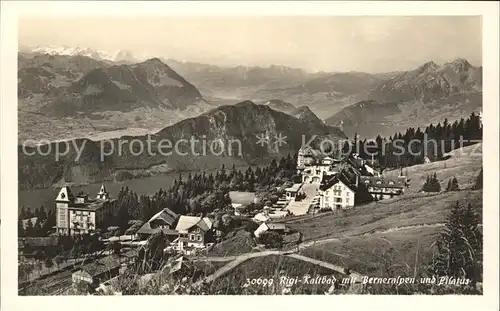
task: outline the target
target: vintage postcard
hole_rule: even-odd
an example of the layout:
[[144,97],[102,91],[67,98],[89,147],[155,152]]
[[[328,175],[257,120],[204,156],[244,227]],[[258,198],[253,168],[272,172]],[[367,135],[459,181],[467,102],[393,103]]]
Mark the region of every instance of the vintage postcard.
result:
[[458,309],[467,306],[467,298],[488,310],[496,309],[494,297],[498,290],[498,31],[498,3],[366,3],[367,7],[325,2],[239,3],[204,3],[68,2],[2,3],[2,296],[9,311],[29,296],[100,296],[225,295],[334,296],[367,298],[386,295],[453,296]]

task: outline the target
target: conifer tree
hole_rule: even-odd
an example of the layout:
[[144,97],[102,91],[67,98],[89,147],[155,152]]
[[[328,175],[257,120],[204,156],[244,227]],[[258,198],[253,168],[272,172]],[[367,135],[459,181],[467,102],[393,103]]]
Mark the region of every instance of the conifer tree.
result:
[[457,177],[453,177],[453,179],[451,183],[451,187],[450,191],[458,191],[460,190],[457,179],[455,178]]
[[482,234],[479,226],[481,222],[481,218],[476,212],[470,203],[465,206],[461,206],[457,200],[447,218],[446,227],[436,241],[437,249],[437,253],[433,261],[431,268],[432,272],[440,276],[459,277],[464,277],[470,279],[473,287],[481,279],[482,255]]
[[23,237],[25,236],[25,232],[22,220],[20,218],[18,221],[18,237]]
[[475,185],[474,185],[473,189],[478,190],[483,188],[483,170],[482,167],[476,179]]

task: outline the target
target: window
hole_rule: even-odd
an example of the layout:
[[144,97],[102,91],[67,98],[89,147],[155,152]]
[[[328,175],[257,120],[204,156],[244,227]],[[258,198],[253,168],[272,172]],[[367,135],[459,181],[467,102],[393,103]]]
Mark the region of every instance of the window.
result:
[[200,234],[197,234],[197,241],[201,241],[202,239],[202,238]]
[[350,202],[349,198],[346,198],[346,203],[349,204],[349,200]]
[[194,240],[194,234],[190,234],[190,240]]
[[395,182],[391,181],[390,180],[389,185],[394,185],[394,183]]

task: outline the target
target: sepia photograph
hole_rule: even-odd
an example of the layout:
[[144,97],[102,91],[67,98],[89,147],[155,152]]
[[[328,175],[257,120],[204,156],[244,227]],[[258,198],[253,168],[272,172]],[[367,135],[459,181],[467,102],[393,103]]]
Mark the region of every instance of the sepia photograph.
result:
[[[487,205],[484,191],[483,138],[488,105],[498,106],[498,102],[483,101],[483,46],[484,18],[480,15],[337,15],[333,12],[320,15],[175,15],[155,16],[127,15],[19,15],[17,19],[16,73],[17,97],[15,129],[7,135],[17,132],[17,159],[2,160],[2,175],[8,165],[18,178],[7,181],[17,188],[17,231],[8,233],[16,238],[17,277],[17,296],[201,295],[485,295],[485,248],[483,223],[488,209],[498,210],[498,205]],[[2,197],[16,194],[3,191],[6,179],[2,178]]]

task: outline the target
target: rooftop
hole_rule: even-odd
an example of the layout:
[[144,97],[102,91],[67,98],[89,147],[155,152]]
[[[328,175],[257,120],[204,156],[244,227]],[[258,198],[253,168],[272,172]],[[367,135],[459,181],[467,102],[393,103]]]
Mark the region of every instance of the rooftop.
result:
[[151,226],[149,222],[146,222],[137,232],[137,234],[146,234],[151,235],[157,232],[161,231],[166,235],[178,235],[179,233],[177,230],[165,228],[151,228]]
[[271,230],[285,230],[286,228],[285,224],[283,223],[266,223],[267,227]]
[[298,183],[296,184],[295,184],[291,187],[290,188],[286,188],[285,191],[290,192],[295,192],[299,191],[300,187],[301,189],[302,184]]
[[167,208],[165,208],[150,218],[149,222],[152,222],[156,220],[160,220],[168,224],[169,226],[173,226],[179,215]]
[[197,226],[204,231],[208,231],[212,227],[212,223],[209,219],[205,217],[205,218],[194,216],[187,216],[181,215],[183,216],[180,216],[179,220],[175,229],[177,231],[180,233],[185,233],[191,228],[194,226]]
[[405,185],[405,177],[401,178],[388,178],[380,177],[362,176],[360,180],[360,182],[361,182],[368,186],[380,187],[389,188],[403,188]]

